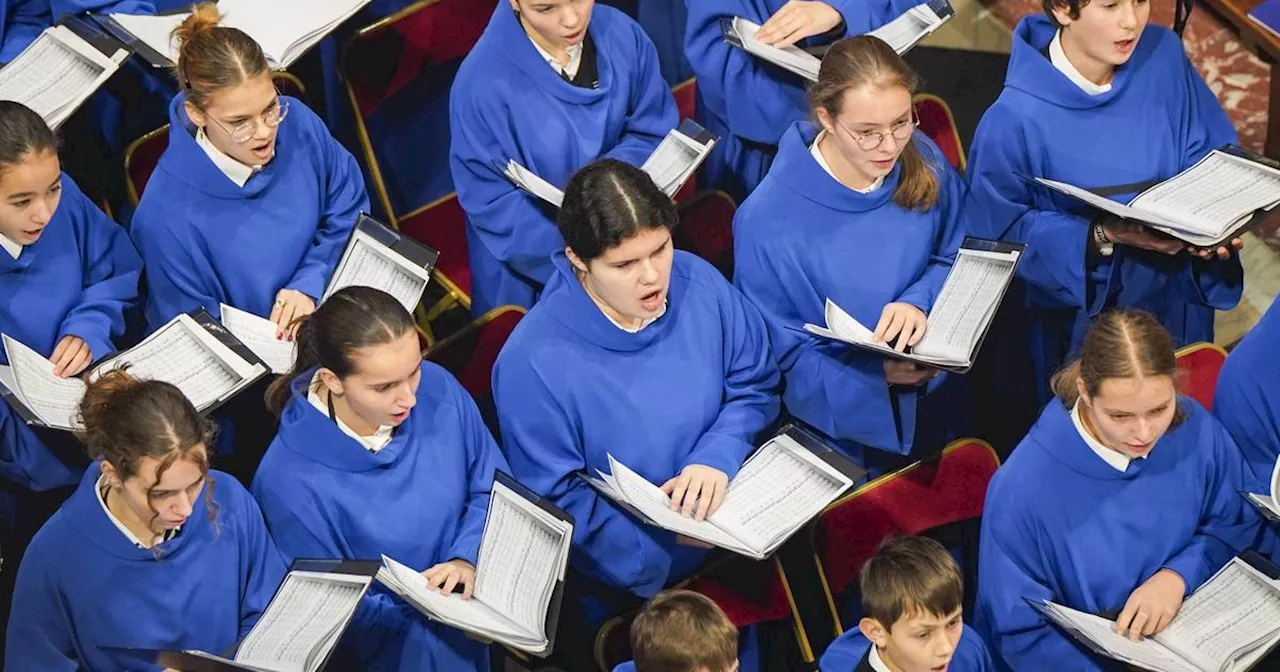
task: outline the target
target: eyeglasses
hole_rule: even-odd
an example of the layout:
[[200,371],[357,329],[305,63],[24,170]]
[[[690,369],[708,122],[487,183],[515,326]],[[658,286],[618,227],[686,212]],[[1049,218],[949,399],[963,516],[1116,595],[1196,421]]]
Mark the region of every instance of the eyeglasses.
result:
[[919,122],[914,116],[914,111],[912,111],[910,118],[891,127],[888,132],[875,131],[863,133],[855,133],[833,118],[836,124],[840,126],[848,135],[854,139],[858,147],[864,151],[871,151],[881,146],[887,135],[891,135],[900,142],[908,140],[913,134]]
[[210,115],[205,115],[226,132],[235,143],[243,144],[251,140],[256,132],[258,119],[269,128],[276,128],[286,118],[289,108],[289,102],[279,97],[278,90],[275,103],[257,118],[250,118],[237,123],[234,127],[229,128]]

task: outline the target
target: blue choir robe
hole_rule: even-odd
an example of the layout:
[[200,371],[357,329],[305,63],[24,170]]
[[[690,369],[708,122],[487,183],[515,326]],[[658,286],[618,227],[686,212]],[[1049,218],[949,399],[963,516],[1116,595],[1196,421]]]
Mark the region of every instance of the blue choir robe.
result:
[[[136,305],[142,262],[124,230],[94,205],[70,177],[63,173],[60,204],[40,238],[34,244],[24,247],[16,260],[6,251],[0,250],[0,331],[49,358],[63,337],[75,336],[85,340],[95,360],[116,352],[114,340],[125,332],[125,312]],[[73,444],[64,432],[34,432],[2,402],[0,405],[0,475],[27,489],[42,490],[75,484],[84,465],[77,458],[70,464],[50,453],[42,438],[61,444]],[[0,364],[8,365],[7,355],[0,349]],[[74,447],[61,453],[80,453]]]
[[1280,376],[1276,376],[1277,347],[1280,342],[1280,302],[1273,301],[1265,315],[1230,353],[1218,377],[1212,412],[1232,436],[1249,466],[1256,481],[1254,492],[1269,493],[1273,470],[1280,453]]
[[[510,471],[470,396],[452,376],[433,363],[422,363],[416,405],[405,422],[395,429],[391,442],[375,454],[358,443],[306,399],[312,372],[301,375],[292,386],[293,396],[283,412],[279,433],[261,462],[251,487],[284,557],[378,558],[384,554],[420,571],[455,558],[476,563],[495,470]],[[362,602],[348,630],[343,652],[359,656],[361,670],[489,670],[487,647],[451,628],[431,621],[384,589],[375,586]]]
[[[1117,244],[1113,257],[1103,257],[1092,269],[1086,261],[1093,210],[1030,183],[1020,176],[1044,177],[1088,188],[1111,187],[1166,179],[1193,165],[1211,150],[1236,141],[1236,133],[1216,99],[1185,54],[1179,37],[1163,26],[1148,24],[1129,62],[1117,69],[1110,92],[1089,96],[1054,66],[1040,50],[1047,47],[1056,30],[1045,16],[1029,16],[1018,23],[1004,91],[982,117],[971,149],[968,173],[976,206],[972,224],[975,235],[1025,243],[1029,246],[1018,270],[1026,283],[1032,322],[1032,357],[1042,393],[1047,394],[1049,376],[1081,342],[1089,320],[1110,307],[1142,308],[1156,314],[1178,344],[1213,340],[1213,311],[1232,308],[1241,297],[1243,274],[1239,259],[1204,261],[1182,252],[1174,257]],[[1136,192],[1111,196],[1126,203]]]
[[557,270],[537,306],[521,321],[500,354],[492,376],[504,447],[516,478],[575,517],[573,563],[580,571],[607,584],[647,598],[692,569],[706,556],[706,551],[676,543],[674,534],[642,524],[593,490],[578,474],[609,470],[608,453],[652,483],[660,485],[691,464],[703,464],[734,476],[764,430],[777,417],[779,374],[768,349],[768,335],[757,310],[703,260],[676,250],[670,278],[666,313],[636,334],[626,333],[608,319],[582,288],[563,252],[553,257]]
[[149,329],[157,328],[179,314],[202,307],[219,318],[221,302],[264,317],[270,315],[278,290],[291,288],[319,301],[359,214],[368,211],[369,203],[360,169],[351,154],[334,140],[319,118],[300,101],[286,97],[291,110],[278,129],[276,155],[241,188],[229,179],[195,141],[195,128],[183,109],[183,95],[171,102],[169,144],[147,186],[133,219],[131,234],[147,267],[148,296],[146,314]]
[[[767,63],[724,41],[720,20],[737,16],[762,25],[789,0],[687,0],[688,21],[685,32],[684,50],[697,79],[698,121],[721,139],[705,163],[705,171],[711,186],[726,190],[740,200],[752,191],[768,171],[780,139],[791,124],[808,119],[810,114],[805,92],[807,81],[797,75]],[[862,34],[880,27],[917,3],[913,0],[822,0],[842,14],[843,22],[839,38]]]
[[1160,569],[1170,569],[1183,577],[1189,595],[1236,554],[1256,543],[1260,526],[1257,514],[1239,493],[1247,483],[1248,469],[1232,439],[1216,420],[1191,398],[1178,399],[1187,416],[1185,423],[1166,432],[1145,459],[1134,460],[1123,474],[1102,459],[1083,440],[1063,404],[1054,399],[989,484],[982,523],[975,628],[984,636],[1002,670],[1088,671],[1107,666],[1043,618],[1025,600],[1049,600],[1087,613],[1116,615],[1131,593]]
[[[871,641],[855,627],[842,635],[830,645],[819,661],[819,672],[855,672],[868,656],[872,645]],[[995,667],[984,641],[967,625],[963,625],[961,637],[958,642],[954,653],[947,668],[949,672],[994,672]]]
[[550,256],[565,247],[555,223],[556,209],[516,187],[501,171],[512,159],[561,189],[575,171],[599,157],[609,157],[640,166],[678,121],[675,102],[661,74],[654,46],[636,23],[618,10],[596,4],[587,30],[597,50],[598,86],[592,90],[568,83],[541,58],[507,2],[499,3],[485,32],[461,66],[450,97],[450,166],[459,200],[466,213],[472,284],[472,312],[478,315],[504,303],[531,307],[538,292],[554,274]]
[[[799,122],[784,135],[774,168],[738,211],[734,219],[735,283],[759,308],[769,329],[772,350],[786,381],[783,399],[788,412],[831,437],[848,456],[862,463],[865,448],[906,456],[916,443],[917,426],[929,429],[921,439],[939,448],[967,415],[958,377],[941,373],[922,388],[890,388],[885,379],[882,356],[804,332],[803,324],[825,324],[825,302],[829,298],[870,329],[875,327],[886,303],[905,302],[929,313],[965,233],[965,187],[934,143],[918,132],[912,140],[935,169],[940,185],[938,204],[928,211],[908,211],[891,200],[902,170],[900,163],[870,195],[850,190],[826,172],[809,152],[819,129],[809,122]],[[850,274],[850,261],[859,261],[856,281]],[[940,403],[922,404],[936,394]]]
[[[101,505],[96,491],[100,470],[96,462],[86,472],[78,488],[32,540],[19,568],[7,638],[6,670],[51,672],[139,670],[137,661],[124,654],[103,650],[107,647],[223,652],[236,644],[255,625],[284,576],[285,566],[254,501],[234,477],[212,470],[190,516],[176,537],[149,550],[136,546],[116,527]],[[215,520],[210,520],[208,497],[212,497]]]
[[17,56],[39,36],[41,32],[51,25],[50,0],[0,0],[0,65],[6,64]]

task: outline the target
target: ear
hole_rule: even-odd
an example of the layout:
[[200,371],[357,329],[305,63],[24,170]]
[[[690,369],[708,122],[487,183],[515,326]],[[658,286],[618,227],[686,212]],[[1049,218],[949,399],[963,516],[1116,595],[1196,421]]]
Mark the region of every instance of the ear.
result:
[[1069,8],[1064,7],[1054,4],[1051,10],[1054,20],[1061,26],[1065,28],[1075,21],[1070,15]]
[[864,617],[859,622],[858,626],[860,631],[864,636],[878,647],[885,648],[889,638],[889,633],[877,619]]
[[119,476],[119,472],[110,462],[103,460],[101,464],[101,473],[106,476],[112,487],[120,487],[122,480]]
[[1077,378],[1076,383],[1077,390],[1079,399],[1087,406],[1091,406],[1091,399],[1088,394],[1083,379]]
[[587,263],[582,260],[572,249],[566,246],[565,250],[566,256],[572,265],[579,271],[585,274],[590,272]]
[[207,126],[207,120],[203,111],[189,100],[184,100],[184,110],[191,121],[197,126],[202,127]]
[[340,378],[331,370],[322,367],[318,371],[318,373],[322,387],[326,388],[331,394],[338,396],[344,394],[345,388]]
[[513,10],[519,15],[520,9],[518,0],[510,0],[510,4]]
[[828,110],[824,107],[818,107],[815,113],[815,117],[824,130],[830,134],[834,134],[834,121]]

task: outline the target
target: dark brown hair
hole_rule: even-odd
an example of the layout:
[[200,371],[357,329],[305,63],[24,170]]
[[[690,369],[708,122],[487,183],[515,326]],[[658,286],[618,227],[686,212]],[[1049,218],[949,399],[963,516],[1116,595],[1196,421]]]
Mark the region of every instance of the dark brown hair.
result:
[[[156,484],[167,470],[179,460],[191,461],[207,477],[209,469],[208,451],[212,448],[215,431],[212,424],[200,415],[182,392],[170,383],[154,380],[138,380],[122,369],[110,370],[88,386],[79,408],[80,422],[77,437],[87,446],[90,457],[110,463],[122,481],[136,476],[140,460],[148,457],[159,461],[156,471]],[[205,494],[206,507],[211,521],[217,519],[212,480],[207,480]],[[153,518],[159,515],[153,508]]]
[[696,592],[685,590],[669,590],[658,594],[641,611],[631,626],[631,643],[637,672],[690,672],[704,668],[713,672],[720,672],[735,663],[738,657],[737,630],[724,613],[712,600]]
[[938,617],[947,617],[963,605],[963,584],[959,569],[954,559],[940,543],[926,537],[906,536],[888,539],[864,565],[859,579],[864,617],[876,620],[888,631],[903,616],[909,617],[921,612]]
[[292,372],[273,381],[266,392],[266,405],[279,417],[290,397],[290,388],[297,378],[319,367],[328,369],[341,379],[355,372],[352,354],[358,349],[391,343],[416,329],[413,318],[398,300],[383,291],[369,287],[349,286],[338,291],[326,299],[314,312],[295,321],[299,326],[296,339],[297,357]]
[[1053,13],[1055,9],[1065,11],[1071,20],[1079,20],[1081,9],[1089,4],[1090,0],[1042,0],[1042,6],[1045,14],[1049,20],[1055,27],[1062,28],[1063,26]]
[[[1069,410],[1079,399],[1077,380],[1083,381],[1086,393],[1091,397],[1096,395],[1103,381],[1110,378],[1147,378],[1167,375],[1177,385],[1178,377],[1175,352],[1169,334],[1154,316],[1146,311],[1134,309],[1119,309],[1106,312],[1096,318],[1087,331],[1081,346],[1079,358],[1056,373],[1051,382],[1053,392]],[[1185,412],[1178,403],[1171,428],[1185,421]]]
[[[861,35],[838,41],[828,50],[821,63],[818,79],[808,90],[809,103],[815,117],[820,109],[824,110],[834,119],[840,114],[846,92],[866,86],[881,88],[902,87],[914,96],[920,85],[919,77],[895,51],[879,38]],[[906,144],[900,156],[901,172],[893,197],[894,202],[908,210],[928,211],[937,203],[940,188],[937,167],[925,158],[913,136]]]
[[673,229],[678,223],[677,209],[671,199],[657,187],[650,176],[635,166],[613,159],[600,159],[589,164],[578,171],[570,178],[557,219],[558,227],[566,244],[585,263],[597,258],[608,250],[644,230],[662,228]]
[[18,102],[0,100],[0,175],[5,167],[20,164],[29,153],[39,154],[48,151],[56,151],[58,146],[58,136],[38,113]]
[[172,32],[172,37],[179,45],[178,59],[175,65],[175,75],[187,100],[204,110],[213,94],[269,72],[269,66],[260,45],[240,29],[218,25],[221,19],[216,5],[210,2],[202,2],[193,7],[192,13]]

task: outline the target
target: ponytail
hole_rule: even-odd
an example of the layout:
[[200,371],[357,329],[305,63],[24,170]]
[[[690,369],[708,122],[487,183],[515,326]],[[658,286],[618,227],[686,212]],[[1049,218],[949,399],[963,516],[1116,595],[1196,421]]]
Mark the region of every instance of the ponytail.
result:
[[291,371],[277,378],[269,385],[265,395],[266,407],[279,419],[290,397],[293,384],[299,377],[320,365],[316,344],[314,313],[295,319],[292,323],[298,326],[295,338],[296,359]]
[[[194,6],[191,13],[171,34],[178,47],[178,57],[174,66],[176,78],[187,100],[199,108],[205,109],[213,95],[222,90],[236,86],[245,81],[269,72],[269,66],[260,45],[252,38],[239,29],[220,25],[221,18],[216,5],[210,2],[202,2]],[[258,0],[265,3],[273,0]]]

